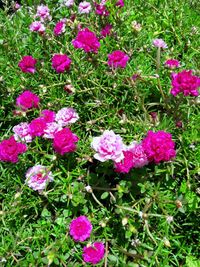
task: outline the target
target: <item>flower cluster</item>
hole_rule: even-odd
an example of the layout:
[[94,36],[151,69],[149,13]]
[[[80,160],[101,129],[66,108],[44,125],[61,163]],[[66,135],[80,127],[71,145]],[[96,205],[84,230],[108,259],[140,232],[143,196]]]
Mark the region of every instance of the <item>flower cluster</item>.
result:
[[[70,229],[70,234],[74,240],[74,241],[78,242],[78,241],[82,242],[89,238],[91,234],[93,228],[91,223],[86,216],[80,216],[72,220],[69,227]],[[101,242],[93,242],[95,243],[83,247],[83,258],[85,262],[93,264],[93,265],[98,263],[103,259],[105,252],[104,244]]]
[[99,137],[94,137],[90,146],[97,152],[93,157],[102,162],[108,160],[112,160],[114,163],[116,173],[117,172],[123,173],[127,173],[133,168],[141,168],[146,165],[150,162],[158,163],[170,160],[176,156],[175,143],[172,141],[171,134],[163,131],[159,131],[155,133],[151,131],[148,132],[147,137],[143,139],[141,143],[133,142],[128,146],[124,145],[121,136],[117,135],[112,131],[105,130],[103,134]]
[[175,96],[180,93],[181,93],[185,96],[189,96],[187,95],[194,96],[198,96],[199,94],[198,89],[200,86],[200,78],[196,76],[192,75],[192,71],[191,70],[189,71],[184,70],[181,72],[172,74],[172,86],[171,93],[174,97]]

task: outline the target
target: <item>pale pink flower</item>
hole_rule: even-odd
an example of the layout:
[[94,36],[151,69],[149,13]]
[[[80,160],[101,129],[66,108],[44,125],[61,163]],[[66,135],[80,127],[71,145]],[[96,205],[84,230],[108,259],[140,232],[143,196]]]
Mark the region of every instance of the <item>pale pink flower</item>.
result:
[[70,229],[70,234],[76,242],[77,241],[85,241],[88,237],[89,239],[92,229],[92,225],[91,223],[86,216],[80,216],[75,219],[72,220],[69,227]]
[[63,108],[57,112],[55,120],[57,123],[63,127],[76,122],[79,118],[78,113],[72,108]]
[[30,133],[29,124],[27,122],[23,122],[13,127],[14,137],[16,141],[19,141],[29,143],[32,141],[32,135]]
[[140,144],[136,142],[132,142],[132,144],[127,147],[127,151],[131,151],[131,152],[133,156],[133,167],[136,168],[141,168],[149,163],[148,158],[147,160],[147,156],[144,151],[142,144]]
[[44,131],[43,137],[49,139],[54,139],[55,133],[56,133],[61,130],[62,130],[62,125],[61,127],[58,123],[54,122],[50,122],[48,123],[47,123],[45,128]]
[[105,248],[103,243],[101,242],[94,242],[93,244],[86,246],[83,249],[83,260],[88,263],[90,263],[94,265],[98,263],[103,259],[105,252]]
[[14,10],[17,10],[21,8],[21,5],[19,3],[15,2],[14,8],[16,9]]
[[29,27],[29,29],[33,32],[38,32],[42,34],[45,32],[45,26],[39,21],[34,21],[34,23],[33,21]]
[[65,7],[70,7],[74,5],[74,0],[65,0],[63,3],[63,5],[67,6]]
[[46,187],[48,183],[53,181],[53,176],[52,172],[48,169],[48,167],[40,165],[36,165],[30,168],[29,168],[26,174],[26,179],[25,183],[31,188],[34,190],[39,190],[37,191],[42,192]]
[[86,14],[90,13],[91,9],[91,4],[89,2],[85,1],[84,1],[80,3],[78,8],[78,12],[81,14]]
[[102,162],[104,162],[110,159],[116,162],[120,162],[124,157],[123,151],[124,145],[122,139],[119,135],[116,135],[113,131],[105,130],[103,134],[102,135],[98,137],[94,137],[92,143],[91,142],[91,146],[97,153],[93,157]]
[[46,19],[50,20],[51,18],[49,11],[50,13],[50,11],[48,7],[48,6],[41,5],[37,7],[37,10],[36,17],[40,17],[40,18],[42,21]]
[[153,42],[152,42],[155,47],[164,48],[168,48],[167,44],[165,43],[163,39],[154,39]]

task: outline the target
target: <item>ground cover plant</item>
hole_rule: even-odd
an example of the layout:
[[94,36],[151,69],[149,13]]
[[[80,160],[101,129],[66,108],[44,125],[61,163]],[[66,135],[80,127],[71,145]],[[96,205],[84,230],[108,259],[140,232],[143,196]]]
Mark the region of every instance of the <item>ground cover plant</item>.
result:
[[200,53],[199,48],[199,15],[200,7],[198,1],[158,1],[154,0],[144,1],[119,0],[85,1],[64,0],[60,1],[29,1],[6,3],[0,13],[1,23],[1,41],[0,136],[0,221],[1,225],[0,266],[127,266],[131,267],[168,266],[200,266],[199,234],[200,172],[200,164],[199,127],[200,123],[199,106],[200,73],[199,68]]

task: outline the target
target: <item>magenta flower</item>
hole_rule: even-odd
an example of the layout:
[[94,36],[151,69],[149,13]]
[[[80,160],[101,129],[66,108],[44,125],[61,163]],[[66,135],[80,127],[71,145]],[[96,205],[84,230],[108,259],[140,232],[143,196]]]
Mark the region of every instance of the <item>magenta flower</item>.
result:
[[123,0],[118,0],[116,4],[116,6],[120,7],[120,8],[124,7],[124,3]]
[[85,262],[93,264],[93,265],[98,263],[103,259],[105,252],[104,244],[101,242],[94,242],[92,245],[86,246],[83,248],[83,258]]
[[42,116],[47,123],[54,122],[56,115],[56,113],[54,111],[50,110],[43,110],[41,113],[41,118]]
[[80,3],[78,7],[78,12],[81,14],[86,14],[90,13],[91,9],[91,4],[89,2],[85,1],[84,1]]
[[54,134],[53,146],[56,152],[62,155],[63,155],[66,153],[73,152],[76,150],[76,146],[75,144],[79,139],[74,133],[73,134],[69,128],[65,128],[59,131]]
[[14,163],[18,162],[18,158],[19,154],[21,154],[27,151],[27,147],[25,144],[18,142],[17,143],[13,135],[8,139],[4,140],[1,142],[0,143],[0,161],[10,162]]
[[34,108],[38,108],[39,103],[40,99],[37,95],[28,90],[25,91],[17,97],[16,101],[16,105],[22,109],[22,110],[26,111],[28,109]]
[[47,122],[45,129],[44,128],[44,133],[43,137],[49,139],[54,139],[55,134],[59,131],[62,130],[62,126],[58,124],[55,122],[49,122],[48,124]]
[[110,13],[109,12],[106,8],[105,4],[102,0],[102,3],[98,4],[99,3],[94,2],[95,9],[95,13],[101,16],[109,16]]
[[129,59],[129,58],[125,53],[119,50],[117,50],[108,55],[108,65],[111,67],[116,68],[120,67],[121,68],[125,68],[127,63]]
[[19,3],[15,2],[14,8],[16,9],[14,10],[17,10],[21,8],[21,5]]
[[129,173],[130,170],[134,167],[133,160],[133,153],[130,151],[123,151],[124,156],[124,160],[123,158],[122,161],[119,162],[114,164],[115,168],[115,171],[119,173]]
[[69,70],[70,69],[71,61],[71,60],[67,55],[63,54],[55,54],[52,59],[52,68],[56,70],[57,73],[62,73]]
[[148,131],[147,136],[143,139],[142,144],[144,151],[150,163],[154,161],[157,164],[161,162],[169,161],[176,156],[175,145],[175,143],[173,142],[171,134],[164,131],[160,131],[154,132],[152,131]]
[[60,35],[65,32],[66,20],[67,19],[62,19],[61,21],[57,22],[57,23],[54,28],[54,35],[56,36]]
[[192,75],[192,70],[188,71],[184,70],[183,71],[176,74],[177,73],[173,73],[172,76],[172,88],[170,93],[175,96],[180,93],[183,93],[184,96],[189,96],[187,95],[194,96],[198,96],[199,94],[198,89],[200,86],[200,78],[196,76]]
[[99,137],[94,137],[92,143],[91,142],[91,146],[97,153],[93,157],[102,162],[106,162],[105,161],[110,159],[116,162],[120,162],[124,157],[123,151],[124,145],[122,139],[119,135],[116,135],[113,131],[105,130],[103,134]]
[[50,10],[49,10],[48,6],[41,5],[37,7],[37,10],[36,17],[40,17],[40,18],[42,21],[47,19],[50,20],[51,18],[50,13],[49,15]]
[[22,72],[27,73],[35,73],[36,69],[35,70],[35,65],[37,62],[38,61],[31,56],[27,55],[26,57],[25,55],[19,63],[18,66],[22,71]]
[[48,183],[53,181],[53,177],[52,173],[47,167],[40,165],[36,165],[30,168],[29,168],[26,174],[26,178],[25,183],[31,188],[36,191],[37,190],[40,192],[42,192],[46,187]]
[[97,53],[99,48],[100,48],[100,44],[97,37],[96,37],[95,33],[94,33],[87,28],[83,29],[84,30],[79,31],[77,36],[72,42],[73,46],[78,49],[83,49],[86,53],[91,52]]
[[42,34],[45,32],[45,26],[39,21],[34,21],[34,23],[33,21],[29,27],[29,29],[33,32],[38,32]]
[[103,28],[102,29],[100,33],[102,37],[105,37],[111,34],[112,26],[113,25],[108,24]]
[[78,113],[72,108],[63,108],[57,112],[55,120],[57,123],[63,127],[76,122],[79,118]]
[[180,67],[180,62],[178,60],[174,59],[170,59],[166,60],[164,64],[166,64],[164,65],[171,69],[177,68]]
[[73,219],[69,226],[70,228],[70,234],[76,242],[77,241],[85,241],[88,237],[89,239],[92,229],[92,225],[91,223],[86,216],[80,216],[75,219]]
[[30,143],[32,141],[32,137],[30,133],[29,124],[27,122],[23,122],[13,127],[14,137],[16,141]]
[[37,118],[31,121],[29,125],[30,133],[32,137],[41,136],[44,134],[44,131],[46,127],[47,123],[43,117],[38,117],[40,118]]

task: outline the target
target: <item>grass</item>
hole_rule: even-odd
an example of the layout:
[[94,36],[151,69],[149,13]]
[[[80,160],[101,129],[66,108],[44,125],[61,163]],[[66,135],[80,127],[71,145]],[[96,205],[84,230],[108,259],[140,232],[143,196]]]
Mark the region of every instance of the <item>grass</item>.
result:
[[[198,16],[200,8],[198,1],[185,1],[127,0],[124,7],[117,11],[113,3],[109,0],[108,7],[111,13],[109,18],[101,19],[93,12],[88,15],[77,14],[74,23],[68,22],[65,34],[55,38],[52,31],[56,22],[63,17],[70,18],[71,13],[77,13],[77,4],[70,9],[64,8],[56,1],[43,1],[50,7],[52,19],[46,26],[45,36],[30,32],[29,27],[33,19],[39,1],[23,1],[21,9],[13,13],[6,9],[0,11],[1,25],[1,66],[0,113],[1,141],[12,135],[12,127],[24,121],[30,121],[38,116],[41,110],[48,108],[57,111],[63,107],[74,107],[81,118],[71,128],[80,138],[77,151],[63,157],[56,155],[50,142],[37,138],[30,144],[27,152],[20,157],[20,161],[16,164],[1,162],[0,167],[0,234],[1,238],[0,259],[2,266],[88,266],[82,259],[82,244],[74,242],[69,233],[69,225],[72,219],[80,215],[87,215],[93,226],[93,231],[89,241],[103,241],[106,247],[106,256],[97,266],[141,267],[160,266],[200,266],[199,235],[199,218],[200,186],[199,182],[200,166],[199,125],[200,121],[199,108],[199,98],[178,96],[174,98],[170,93],[171,85],[170,71],[163,66],[167,58],[177,58],[181,63],[181,68],[175,72],[192,69],[198,76],[200,59],[199,42],[199,30],[200,22]],[[120,134],[127,145],[133,140],[139,141],[144,138],[148,130],[164,130],[171,133],[176,144],[177,156],[175,160],[157,165],[151,164],[141,169],[135,169],[127,175],[119,174],[113,171],[112,162],[101,163],[93,158],[94,152],[90,146],[92,137],[98,136],[106,129],[113,130],[116,134]],[[81,50],[75,50],[71,42],[77,35],[77,26],[80,22],[83,28],[88,27],[99,36],[102,25],[108,22],[113,25],[113,34],[100,41],[101,47],[97,55],[87,55]],[[55,178],[43,194],[39,194],[24,184],[26,170],[36,164],[50,166]],[[26,87],[41,97],[40,107],[21,116],[13,116],[16,98]],[[117,49],[123,50],[131,57],[126,68],[112,71],[107,65],[107,55]],[[58,74],[51,68],[51,59],[54,53],[66,53],[72,60],[71,70],[67,73]],[[34,75],[21,72],[17,65],[23,55],[31,55],[38,60],[36,73]],[[156,70],[156,48],[151,45],[154,38],[163,38],[169,47],[161,52],[161,68]],[[140,22],[143,29],[139,32],[133,31],[132,21]],[[75,93],[69,94],[64,90],[64,86],[69,84],[75,88]],[[136,72],[142,77],[134,82],[130,79]],[[151,119],[150,112],[157,112],[157,121]],[[93,193],[86,192],[85,188],[88,184],[92,187]],[[175,127],[178,120],[183,122],[183,128]],[[166,220],[170,216],[174,216],[171,224]],[[164,94],[164,98],[160,91],[161,86]]]

